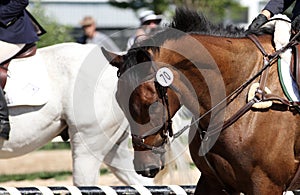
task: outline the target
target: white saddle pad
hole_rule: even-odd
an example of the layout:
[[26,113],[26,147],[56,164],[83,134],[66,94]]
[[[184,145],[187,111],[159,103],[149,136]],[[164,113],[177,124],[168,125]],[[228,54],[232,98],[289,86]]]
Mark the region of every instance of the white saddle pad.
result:
[[7,102],[9,107],[16,106],[27,105],[36,106],[45,104],[48,100],[48,94],[50,89],[48,75],[44,60],[43,59],[38,52],[34,56],[26,58],[16,59],[12,60],[8,68],[8,76],[6,85],[4,89]]
[[[281,85],[284,92],[287,97],[290,101],[298,101],[300,100],[298,88],[290,73],[290,63],[292,55],[291,53],[291,49],[289,49],[282,53],[280,54],[280,58],[278,61],[278,68]],[[286,15],[278,14],[273,17],[273,19],[280,18],[285,20],[274,20],[271,22],[267,23],[268,25],[273,26],[274,26],[275,31],[274,32],[274,41],[276,50],[278,50],[287,45],[290,39],[291,25],[288,21],[290,21],[288,17]]]
[[278,64],[278,68],[280,80],[283,90],[285,94],[290,101],[300,101],[300,98],[298,88],[296,83],[292,77],[290,73],[290,67],[289,62],[284,61],[286,60],[279,59]]

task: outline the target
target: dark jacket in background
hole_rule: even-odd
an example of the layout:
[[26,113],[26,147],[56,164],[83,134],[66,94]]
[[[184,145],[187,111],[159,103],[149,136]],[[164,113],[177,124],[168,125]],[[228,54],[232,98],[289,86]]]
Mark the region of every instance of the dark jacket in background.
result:
[[293,19],[300,14],[300,0],[270,0],[267,5],[266,5],[264,9],[270,11],[273,15],[277,14],[282,13],[290,6],[291,6],[292,3],[296,1],[295,6],[293,9]]
[[38,36],[45,33],[45,31],[37,22],[29,12],[25,10],[30,1],[27,0],[0,0],[0,40],[11,43],[18,44],[25,43],[25,44],[29,43],[33,43],[39,40]]

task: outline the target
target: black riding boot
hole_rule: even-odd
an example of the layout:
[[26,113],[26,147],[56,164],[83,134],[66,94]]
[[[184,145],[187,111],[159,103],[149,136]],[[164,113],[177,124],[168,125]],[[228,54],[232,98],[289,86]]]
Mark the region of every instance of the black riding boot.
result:
[[0,137],[1,137],[7,140],[9,139],[10,126],[9,121],[9,116],[7,104],[4,94],[4,93],[1,87],[0,88]]

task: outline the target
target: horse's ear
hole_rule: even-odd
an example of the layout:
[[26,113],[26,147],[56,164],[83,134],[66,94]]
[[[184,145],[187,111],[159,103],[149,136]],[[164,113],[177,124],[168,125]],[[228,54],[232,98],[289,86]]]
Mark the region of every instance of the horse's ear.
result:
[[120,68],[123,63],[124,63],[123,56],[121,55],[116,54],[107,50],[103,47],[101,47],[102,52],[105,57],[111,65],[116,67],[119,68]]

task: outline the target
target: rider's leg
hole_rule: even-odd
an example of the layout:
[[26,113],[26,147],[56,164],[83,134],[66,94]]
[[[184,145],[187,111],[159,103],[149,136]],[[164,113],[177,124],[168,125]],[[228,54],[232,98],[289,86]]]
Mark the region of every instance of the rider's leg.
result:
[[9,116],[7,104],[4,95],[2,88],[0,86],[0,137],[1,137],[8,140],[9,138],[10,127],[9,120]]
[[5,42],[0,40],[0,64],[5,61],[17,54],[25,45],[26,44],[14,44]]
[[[0,137],[7,139],[9,138],[10,126],[9,122],[8,109],[5,97],[4,98],[4,93],[2,88],[0,86]],[[25,45],[26,44],[13,44],[2,41],[0,41],[0,64],[5,61],[17,54]]]

